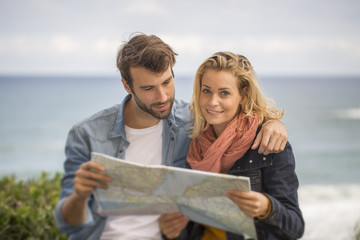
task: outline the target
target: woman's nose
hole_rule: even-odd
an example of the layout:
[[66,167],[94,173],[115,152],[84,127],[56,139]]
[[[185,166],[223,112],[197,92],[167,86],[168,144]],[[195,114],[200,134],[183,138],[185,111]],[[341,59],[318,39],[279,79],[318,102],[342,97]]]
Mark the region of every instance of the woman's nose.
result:
[[218,96],[216,94],[212,94],[210,98],[209,104],[212,105],[217,105],[219,101]]

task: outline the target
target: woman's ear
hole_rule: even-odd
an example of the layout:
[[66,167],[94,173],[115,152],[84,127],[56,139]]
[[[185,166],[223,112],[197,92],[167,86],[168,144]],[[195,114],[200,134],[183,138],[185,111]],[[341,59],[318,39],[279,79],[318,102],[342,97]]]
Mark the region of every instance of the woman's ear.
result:
[[239,104],[238,111],[239,114],[242,110],[242,106],[244,105],[244,107],[247,103],[248,97],[248,86],[247,86],[243,88],[242,88],[240,92],[241,100]]
[[241,93],[240,93],[243,98],[246,97],[247,97],[248,93],[248,91],[249,87],[247,86],[245,86],[241,91]]

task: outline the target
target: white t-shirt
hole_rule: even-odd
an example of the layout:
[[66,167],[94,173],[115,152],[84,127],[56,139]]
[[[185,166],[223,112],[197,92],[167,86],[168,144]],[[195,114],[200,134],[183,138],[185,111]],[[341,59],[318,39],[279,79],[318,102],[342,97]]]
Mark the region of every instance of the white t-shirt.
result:
[[[101,240],[113,240],[117,239],[126,240],[136,240],[140,239],[149,240],[158,240],[162,239],[159,227],[157,222],[159,215],[127,215],[123,216],[109,216],[104,230],[101,237]],[[162,162],[162,142],[163,120],[161,120],[157,125],[143,129],[135,129],[125,126],[126,137],[130,144],[125,153],[125,160],[138,163],[150,165],[160,165]]]

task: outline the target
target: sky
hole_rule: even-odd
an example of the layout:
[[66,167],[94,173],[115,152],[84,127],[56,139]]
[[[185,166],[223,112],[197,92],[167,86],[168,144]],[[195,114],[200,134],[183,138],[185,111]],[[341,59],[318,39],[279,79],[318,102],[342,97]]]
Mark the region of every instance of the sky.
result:
[[185,0],[181,1],[161,0],[134,0],[130,1],[116,0],[101,1],[97,0],[64,0],[60,1],[50,0],[0,0],[0,75],[119,75],[115,62],[116,54],[120,45],[135,32],[158,35],[178,53],[177,63],[174,69],[176,74],[194,74],[198,66],[213,53],[219,51],[230,51],[247,56],[259,75],[360,75],[360,1],[356,0],[245,0]]

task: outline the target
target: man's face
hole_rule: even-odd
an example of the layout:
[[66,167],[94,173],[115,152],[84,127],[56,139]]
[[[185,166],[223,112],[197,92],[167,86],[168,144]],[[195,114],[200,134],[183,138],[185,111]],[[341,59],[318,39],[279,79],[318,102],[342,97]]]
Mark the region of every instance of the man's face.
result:
[[165,72],[161,73],[155,73],[150,71],[143,67],[131,67],[130,72],[133,82],[131,91],[133,95],[135,101],[138,107],[144,112],[149,114],[155,118],[159,119],[163,119],[169,116],[171,111],[174,99],[174,80],[170,66]]

